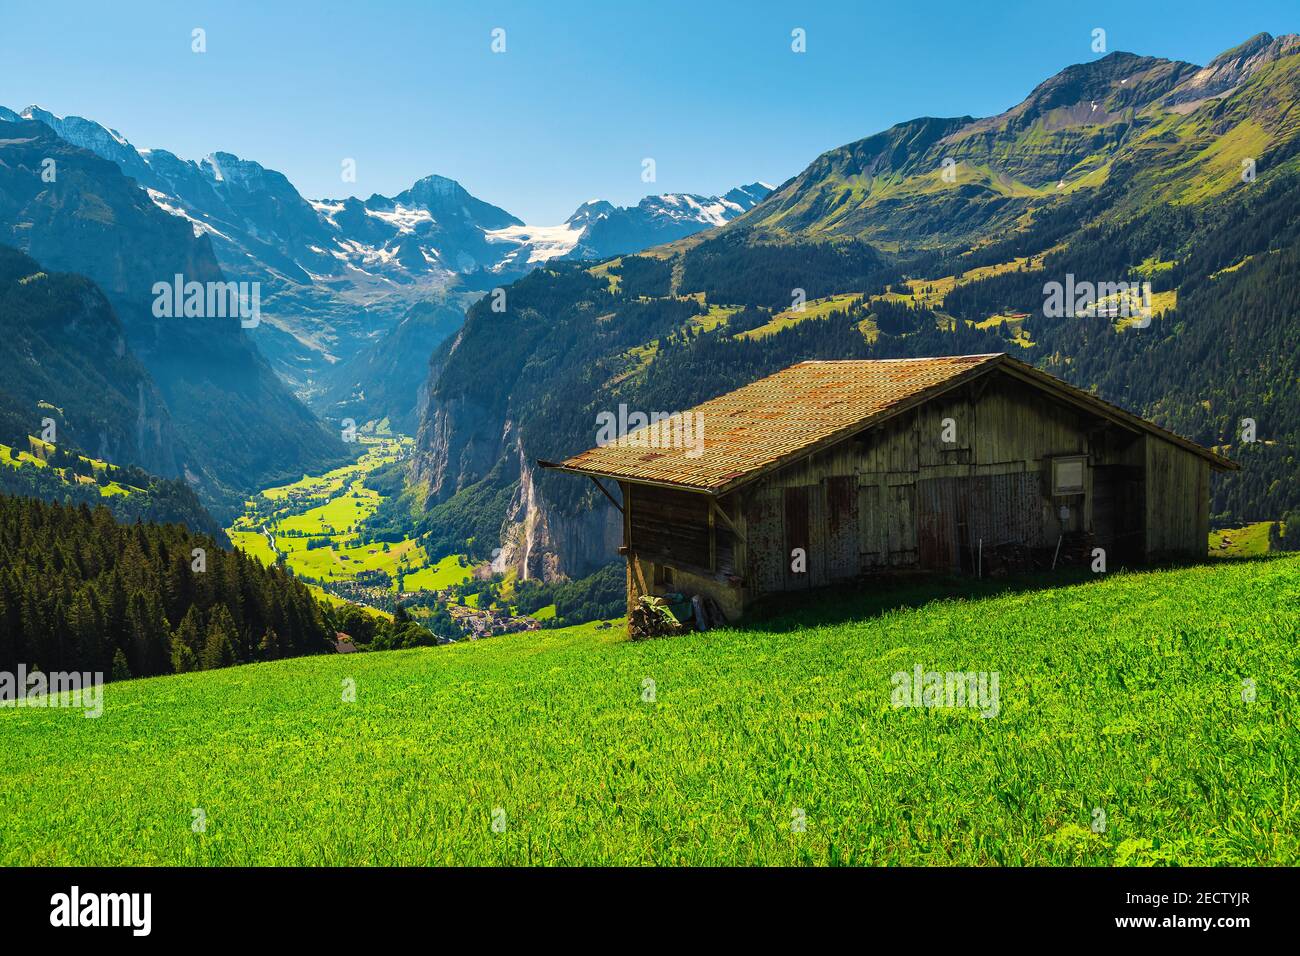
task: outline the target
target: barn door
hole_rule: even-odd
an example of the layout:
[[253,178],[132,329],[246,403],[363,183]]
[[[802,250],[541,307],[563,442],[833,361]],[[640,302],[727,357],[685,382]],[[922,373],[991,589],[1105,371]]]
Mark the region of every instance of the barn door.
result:
[[882,503],[882,486],[876,483],[859,485],[859,540],[860,562],[864,571],[882,567],[888,562],[888,548],[887,533],[885,529],[885,513]]
[[[783,488],[783,506],[785,530],[785,552],[786,588],[793,589],[818,587],[827,583],[825,568],[825,501],[824,486],[818,485]],[[802,570],[796,571],[796,549],[802,550]]]
[[918,558],[921,567],[932,570],[958,572],[962,570],[963,556],[968,550],[967,489],[965,481],[959,478],[939,478],[917,482]]
[[864,475],[859,479],[858,498],[858,510],[860,565],[863,570],[914,566],[917,561],[916,506],[915,485],[886,475]]
[[1145,543],[1144,526],[1145,515],[1142,498],[1142,482],[1139,470],[1127,466],[1110,465],[1097,467],[1094,471],[1092,511],[1093,515],[1093,529],[1098,543],[1106,547],[1118,563],[1133,563],[1141,560]]
[[859,527],[857,481],[856,476],[834,476],[825,479],[826,515],[826,552],[827,576],[832,582],[855,578],[859,571]]

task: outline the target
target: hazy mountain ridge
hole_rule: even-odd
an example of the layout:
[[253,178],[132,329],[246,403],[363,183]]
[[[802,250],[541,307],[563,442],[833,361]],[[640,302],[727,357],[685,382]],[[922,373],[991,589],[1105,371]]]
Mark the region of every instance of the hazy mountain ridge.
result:
[[229,497],[282,476],[292,477],[337,459],[343,446],[286,390],[249,340],[263,329],[242,330],[238,318],[161,318],[154,314],[155,283],[182,280],[204,283],[225,281],[207,233],[196,234],[190,223],[164,211],[115,164],[59,138],[48,125],[37,121],[0,122],[0,242],[22,250],[50,270],[80,274],[97,284],[113,307],[130,349],[148,371],[179,435],[184,455],[179,469],[210,497]]
[[455,306],[444,303],[425,302],[414,305],[392,329],[348,359],[331,367],[322,376],[320,397],[315,404],[331,419],[338,420],[348,417],[359,423],[388,418],[394,431],[412,435],[419,425],[419,412],[426,398],[425,389],[430,356],[441,343],[456,332],[464,320],[463,312]]
[[721,198],[674,194],[648,197],[633,208],[597,202],[598,212],[584,207],[558,226],[529,226],[502,209],[472,195],[454,180],[431,174],[393,197],[305,199],[284,174],[221,150],[199,160],[185,160],[164,149],[137,149],[120,133],[79,116],[60,117],[36,106],[17,114],[0,107],[0,116],[43,122],[65,140],[109,160],[140,185],[159,208],[190,223],[196,234],[206,234],[223,272],[233,280],[261,282],[266,326],[258,345],[274,369],[304,396],[325,406],[337,400],[337,375],[330,367],[369,349],[419,301],[458,302],[458,290],[471,292],[496,287],[555,257],[596,257],[631,252],[718,225],[747,211],[769,190],[760,184],[736,188]]

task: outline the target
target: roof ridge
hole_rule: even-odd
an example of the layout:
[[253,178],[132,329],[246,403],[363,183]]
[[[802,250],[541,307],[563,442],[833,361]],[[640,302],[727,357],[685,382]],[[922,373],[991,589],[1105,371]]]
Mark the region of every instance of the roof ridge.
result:
[[1008,352],[995,352],[991,353],[981,353],[950,355],[883,358],[869,359],[813,359],[801,361],[778,371],[778,372],[805,365],[826,364],[830,365],[839,364],[878,364],[894,362],[916,362],[943,361],[957,359],[986,359],[998,357],[1009,356]]

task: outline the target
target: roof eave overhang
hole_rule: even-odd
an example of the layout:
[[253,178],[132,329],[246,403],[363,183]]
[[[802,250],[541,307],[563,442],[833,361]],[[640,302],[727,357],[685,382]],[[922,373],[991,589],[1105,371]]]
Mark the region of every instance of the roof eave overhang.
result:
[[564,462],[551,462],[537,459],[537,464],[542,468],[590,478],[602,478],[614,481],[658,487],[666,489],[713,495],[722,494],[718,490],[706,487],[630,476],[607,470],[586,468],[570,465]]

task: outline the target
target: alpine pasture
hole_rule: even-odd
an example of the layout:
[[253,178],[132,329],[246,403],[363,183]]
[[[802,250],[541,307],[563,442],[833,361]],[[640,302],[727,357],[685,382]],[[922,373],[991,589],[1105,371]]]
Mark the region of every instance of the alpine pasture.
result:
[[[966,584],[956,599],[939,586],[813,602],[734,630],[632,643],[618,626],[589,625],[419,650],[306,658],[108,685],[102,718],[88,719],[75,709],[0,707],[0,861],[7,865],[482,864],[709,864],[1294,865],[1300,858],[1297,768],[1300,764],[1300,555],[1056,582]],[[926,670],[996,672],[1000,678],[996,717],[968,708],[894,707],[891,676]]]

